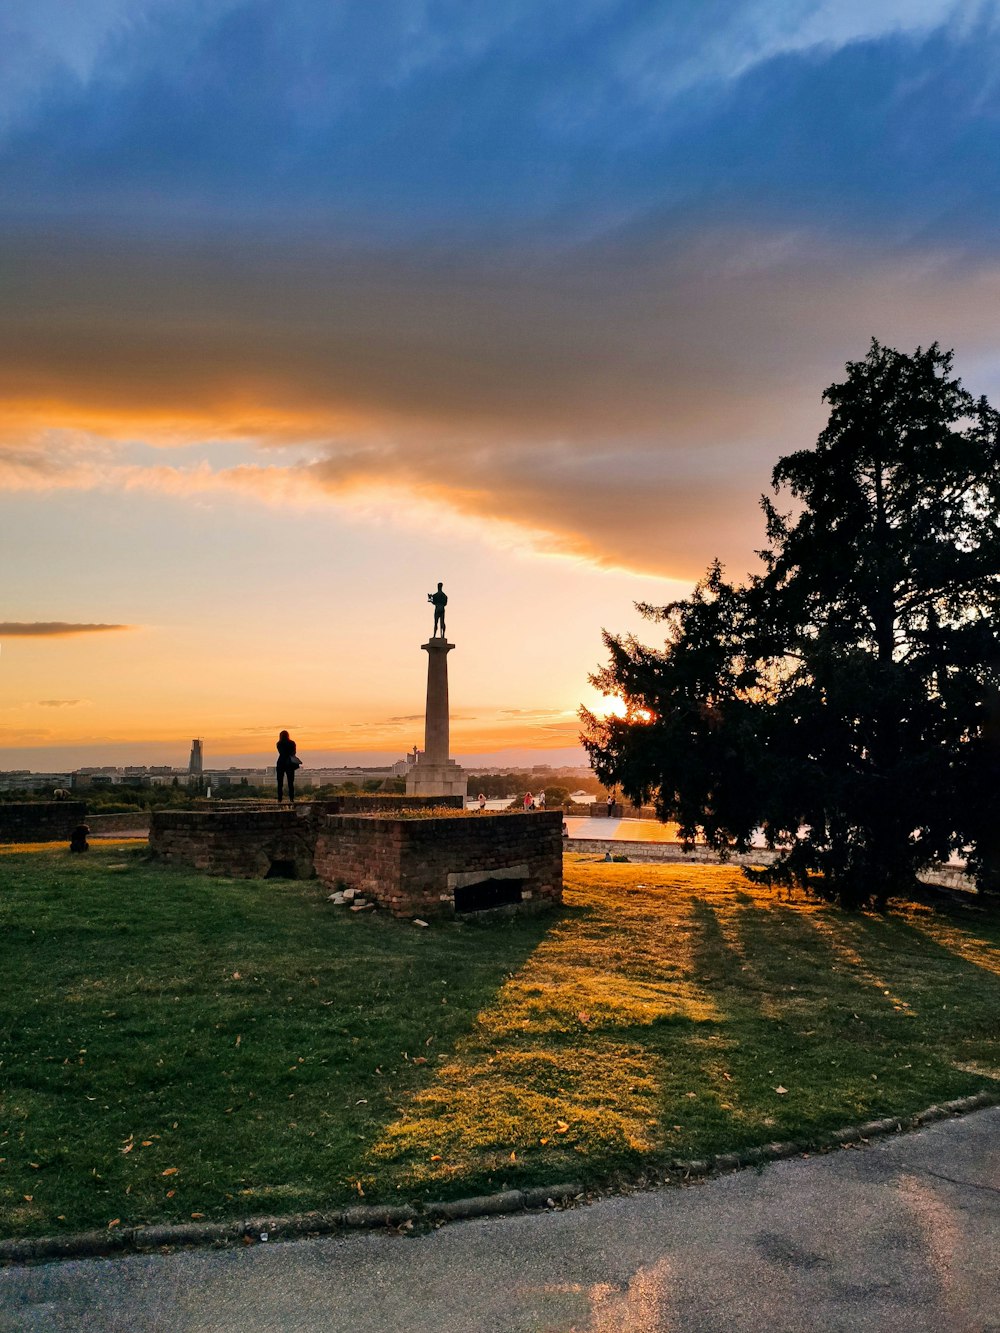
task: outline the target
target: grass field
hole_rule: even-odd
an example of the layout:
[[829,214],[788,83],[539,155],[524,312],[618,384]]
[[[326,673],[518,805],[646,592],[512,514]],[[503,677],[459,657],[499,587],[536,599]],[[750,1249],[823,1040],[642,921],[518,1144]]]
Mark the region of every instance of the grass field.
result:
[[79,859],[53,848],[0,849],[0,1236],[334,1207],[346,1203],[431,1199],[574,1178],[595,1184],[681,1159],[792,1138],[1000,1085],[1000,917],[956,908],[942,915],[913,903],[884,916],[848,917],[825,905],[780,899],[728,868],[607,864],[567,857],[565,908],[547,919],[418,927],[330,906],[316,883],[224,881],[151,865],[135,845],[99,845]]

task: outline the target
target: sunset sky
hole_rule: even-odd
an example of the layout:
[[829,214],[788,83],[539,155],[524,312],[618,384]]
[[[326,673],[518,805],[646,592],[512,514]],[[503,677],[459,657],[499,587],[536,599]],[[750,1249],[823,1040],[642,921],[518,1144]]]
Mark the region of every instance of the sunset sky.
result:
[[596,701],[585,677],[604,658],[599,630],[639,628],[632,603],[682,596],[716,554],[739,576],[764,538],[757,500],[780,453],[812,444],[825,418],[820,393],[875,337],[904,350],[936,340],[952,348],[967,388],[1000,400],[1000,11],[996,5],[925,0],[704,0],[703,4],[602,0],[31,0],[0,15],[0,768],[185,761],[191,736],[204,736],[208,764],[265,761],[280,726],[292,730],[308,763],[400,754],[421,738],[429,591],[441,579],[448,593],[454,753],[559,762],[576,754],[577,706]]

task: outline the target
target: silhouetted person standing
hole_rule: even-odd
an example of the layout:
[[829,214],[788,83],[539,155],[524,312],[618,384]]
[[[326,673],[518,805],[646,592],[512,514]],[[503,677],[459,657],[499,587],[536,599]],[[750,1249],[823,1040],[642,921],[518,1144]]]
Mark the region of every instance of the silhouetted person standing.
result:
[[296,753],[296,742],[290,738],[287,730],[281,730],[276,746],[278,756],[276,767],[278,803],[282,802],[283,784],[287,779],[288,798],[290,803],[294,803],[294,781],[295,771],[299,764]]
[[428,601],[434,604],[434,625],[432,637],[436,637],[440,625],[441,637],[446,637],[445,624],[445,609],[448,600],[447,596],[443,591],[443,584],[439,581],[436,593],[428,594]]

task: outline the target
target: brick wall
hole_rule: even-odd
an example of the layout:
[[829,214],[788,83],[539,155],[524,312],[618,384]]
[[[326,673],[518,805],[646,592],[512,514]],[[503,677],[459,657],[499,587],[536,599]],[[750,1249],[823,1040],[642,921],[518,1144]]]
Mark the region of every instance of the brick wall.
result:
[[562,902],[562,862],[561,811],[527,813],[412,819],[344,814],[327,816],[320,821],[315,856],[316,874],[331,889],[341,885],[353,888],[399,917],[426,917],[454,915],[456,884],[487,880],[497,870],[523,881],[522,909],[532,910]]
[[400,814],[324,813],[323,809],[306,806],[299,809],[183,811],[153,811],[148,842],[153,855],[169,864],[188,866],[207,874],[239,878],[264,878],[277,862],[290,863],[296,878],[309,878],[315,873],[329,890],[345,884],[401,918],[454,916],[456,890],[464,891],[494,877],[522,892],[520,904],[505,910],[536,910],[562,901],[561,811],[467,816],[463,813],[408,819]]
[[68,840],[72,829],[78,824],[86,822],[86,802],[66,800],[62,801],[23,803],[0,803],[0,843],[31,843]]
[[185,865],[209,874],[238,878],[265,878],[275,862],[291,862],[295,878],[312,878],[316,826],[306,813],[291,809],[258,810],[247,811],[154,811],[151,818],[149,844],[153,855],[169,864]]

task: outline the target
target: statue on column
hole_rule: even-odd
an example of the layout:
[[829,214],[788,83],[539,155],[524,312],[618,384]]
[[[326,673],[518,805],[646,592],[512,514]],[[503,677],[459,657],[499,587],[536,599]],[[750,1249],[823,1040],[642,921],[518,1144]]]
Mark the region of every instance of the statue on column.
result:
[[443,584],[439,582],[435,593],[427,594],[428,601],[434,605],[434,625],[432,637],[437,637],[439,625],[442,639],[446,637],[445,626],[445,609],[448,600],[447,596],[443,591]]

